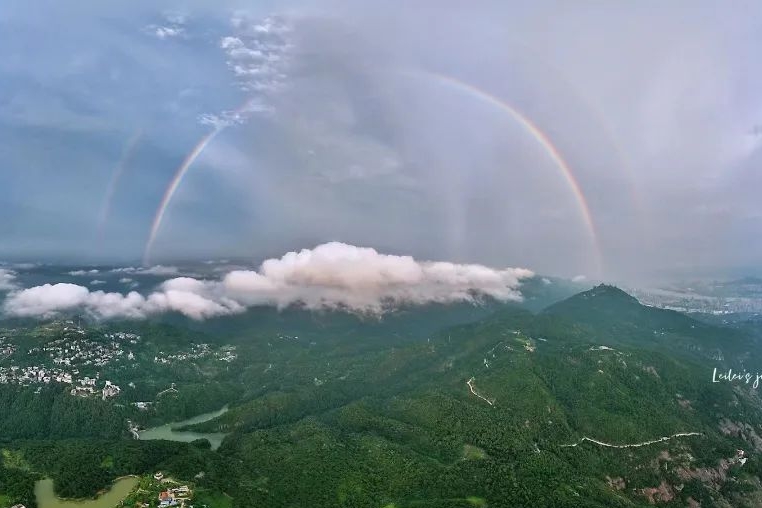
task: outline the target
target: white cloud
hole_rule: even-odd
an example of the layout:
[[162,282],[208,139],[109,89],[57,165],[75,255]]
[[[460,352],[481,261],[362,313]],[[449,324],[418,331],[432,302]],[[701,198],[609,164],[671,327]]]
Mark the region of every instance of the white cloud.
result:
[[186,35],[185,25],[187,20],[187,16],[181,13],[165,13],[163,23],[161,24],[150,24],[144,27],[143,31],[160,39],[164,39],[173,38]]
[[133,273],[144,275],[149,275],[164,276],[175,275],[179,273],[179,268],[172,266],[157,265],[152,267],[146,268],[141,268]]
[[133,279],[126,277],[119,279],[119,282],[124,284],[128,284],[134,281],[133,280]]
[[[236,302],[212,301],[199,294],[168,286],[146,297],[134,291],[125,295],[113,292],[91,291],[83,286],[65,283],[58,284],[47,284],[11,293],[4,303],[5,313],[12,316],[25,317],[52,318],[66,312],[82,311],[98,319],[126,318],[131,319],[141,319],[151,315],[172,311],[181,313],[193,319],[199,319],[228,314],[242,310]],[[230,307],[225,307],[226,303],[230,303]]]
[[586,280],[587,278],[585,275],[581,274],[573,277],[572,280],[574,282],[582,282]]
[[5,291],[12,290],[16,288],[15,278],[16,278],[15,272],[4,268],[0,268],[0,291]]
[[238,301],[251,305],[267,304],[282,307],[300,303],[311,309],[328,308],[346,308],[354,311],[378,313],[397,305],[436,302],[472,301],[480,295],[492,297],[501,300],[521,300],[518,288],[521,279],[532,275],[531,271],[520,269],[496,270],[480,265],[439,262],[419,262],[408,256],[385,255],[369,248],[360,248],[340,243],[327,243],[314,248],[289,253],[279,259],[271,259],[264,262],[258,271],[232,271],[222,280],[223,292]]
[[227,110],[217,114],[213,113],[203,113],[198,116],[199,123],[203,125],[209,125],[216,129],[220,129],[235,125],[243,124],[253,114],[258,113],[265,114],[274,112],[273,107],[265,103],[261,102],[261,98],[253,98],[237,110]]
[[102,280],[99,280],[95,279],[97,280],[92,280],[90,283],[90,285],[99,285],[106,284],[106,281]]
[[116,268],[109,271],[112,273],[120,273],[140,275],[170,276],[179,274],[179,268],[172,266],[156,265],[148,268],[138,267],[130,267]]
[[268,305],[280,308],[300,304],[310,309],[338,308],[363,313],[381,313],[398,305],[438,302],[474,301],[483,295],[503,301],[522,299],[519,288],[522,279],[534,275],[527,269],[493,269],[482,265],[424,261],[417,261],[411,257],[381,254],[375,250],[334,242],[296,252],[290,252],[278,259],[267,259],[258,270],[235,270],[214,281],[180,277],[165,281],[157,290],[146,297],[134,291],[126,295],[98,291],[92,292],[85,287],[72,284],[48,284],[11,293],[4,304],[5,313],[15,316],[51,317],[63,312],[80,309],[97,318],[141,318],[154,314],[175,311],[195,320],[241,312],[249,307]]
[[72,310],[84,304],[90,294],[89,290],[82,286],[66,283],[61,283],[53,285],[49,284],[26,289],[10,294],[4,304],[5,311],[10,315],[24,317],[36,316],[41,317],[49,317],[57,313]]
[[176,26],[149,26],[149,28],[157,38],[162,39],[170,38],[179,36],[185,33],[184,28]]
[[249,17],[240,11],[231,17],[232,34],[220,38],[219,48],[225,53],[226,63],[234,78],[235,84],[251,98],[243,108],[215,113],[206,113],[198,116],[201,124],[210,125],[217,129],[243,123],[254,114],[270,114],[274,112],[269,100],[273,94],[279,92],[285,85],[290,58],[289,54],[293,45],[289,40],[292,28],[285,18],[278,16],[269,16],[263,19]]
[[98,271],[100,270],[94,269],[90,269],[92,270],[80,270],[72,271],[68,272],[68,275],[75,276],[80,276],[95,275],[101,272]]

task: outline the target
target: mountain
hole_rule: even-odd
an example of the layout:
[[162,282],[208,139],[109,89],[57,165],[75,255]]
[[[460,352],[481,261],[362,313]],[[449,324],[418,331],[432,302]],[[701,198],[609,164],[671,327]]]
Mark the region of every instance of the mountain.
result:
[[582,292],[547,307],[542,311],[547,314],[569,318],[576,322],[593,324],[597,326],[613,326],[619,324],[627,324],[649,328],[658,328],[664,326],[681,326],[695,324],[685,315],[672,311],[644,306],[634,297],[615,286],[600,284],[592,289]]
[[[371,500],[382,499],[381,506],[467,506],[470,499],[492,506],[642,506],[656,502],[684,506],[694,502],[706,506],[754,506],[756,480],[760,467],[762,409],[754,389],[710,381],[713,366],[738,365],[729,357],[726,364],[708,357],[706,330],[686,316],[640,305],[635,298],[612,286],[600,286],[562,301],[536,316],[518,307],[503,307],[487,318],[445,329],[432,338],[356,354],[334,344],[330,353],[314,354],[331,362],[285,363],[274,350],[260,360],[246,384],[272,383],[265,362],[280,365],[278,390],[261,392],[217,419],[197,426],[196,430],[234,432],[219,452],[260,479],[268,478],[268,492],[252,489],[243,494],[253,504],[278,506],[309,499],[317,506],[331,506],[338,494],[342,506],[375,506]],[[274,465],[298,462],[298,481],[294,482],[292,468]],[[740,465],[735,454],[740,447],[751,457]],[[669,327],[669,332],[654,336],[659,327]],[[291,348],[285,357],[295,359],[296,349]],[[625,327],[617,334],[611,324]],[[305,472],[320,469],[320,477]]]
[[523,298],[519,305],[534,312],[538,312],[543,309],[555,303],[570,297],[586,289],[587,285],[570,280],[557,277],[537,275],[536,276],[523,280],[520,288]]
[[582,326],[593,336],[613,344],[625,344],[684,356],[716,361],[721,366],[731,366],[750,369],[762,359],[759,336],[737,327],[728,327],[705,321],[698,320],[679,312],[643,305],[638,300],[617,287],[606,285],[600,285],[545,308],[540,316],[562,319],[569,323]]
[[335,340],[348,337],[382,338],[386,344],[427,338],[448,327],[477,322],[499,313],[511,314],[523,309],[535,312],[577,293],[584,286],[561,278],[537,276],[521,281],[522,300],[504,302],[485,296],[476,296],[473,302],[434,303],[397,307],[381,315],[364,315],[337,309],[310,310],[297,306],[280,309],[267,306],[251,308],[241,314],[210,319],[201,322],[192,320],[179,315],[169,315],[157,318],[156,322],[163,322],[213,335],[223,336],[232,341],[281,334]]
[[[135,356],[147,362],[132,368],[140,398],[153,396],[143,388],[176,383],[177,393],[162,396],[149,411],[128,413],[131,419],[161,419],[199,401],[229,403],[228,412],[188,428],[200,432],[222,432],[228,434],[216,452],[201,447],[153,450],[126,438],[103,441],[104,428],[95,428],[87,441],[88,461],[70,461],[56,450],[72,442],[11,441],[3,446],[30,462],[30,467],[64,483],[73,472],[103,463],[125,464],[124,455],[145,457],[140,471],[153,467],[178,476],[205,472],[200,487],[229,495],[234,507],[451,507],[484,506],[507,507],[758,506],[762,493],[762,404],[756,388],[742,380],[715,382],[716,373],[756,366],[756,338],[742,330],[703,324],[681,314],[645,306],[617,287],[601,285],[555,303],[536,314],[518,304],[449,305],[406,308],[377,320],[339,312],[310,313],[299,309],[255,312],[202,325],[204,332],[176,324],[143,323]],[[0,401],[17,411],[0,411],[0,423],[11,429],[19,417],[34,422],[34,410],[52,395],[11,391]],[[83,437],[91,427],[61,428],[62,437]],[[192,357],[205,348],[184,346],[183,341],[213,343],[208,356]],[[127,390],[114,401],[127,413],[132,394]],[[124,387],[131,370],[118,367],[112,372]],[[107,414],[108,400],[88,407],[89,412]],[[69,405],[58,403],[60,413],[75,422]],[[185,460],[161,461],[169,451]],[[213,351],[236,356],[222,363]],[[105,479],[91,482],[94,490],[104,487]],[[156,358],[182,358],[175,365]]]

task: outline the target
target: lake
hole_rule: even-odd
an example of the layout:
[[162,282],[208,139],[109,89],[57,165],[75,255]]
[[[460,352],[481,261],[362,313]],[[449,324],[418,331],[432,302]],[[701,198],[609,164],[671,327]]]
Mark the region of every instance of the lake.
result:
[[199,439],[207,439],[211,444],[211,449],[216,450],[221,444],[227,433],[203,433],[184,431],[176,431],[172,429],[204,422],[215,418],[223,414],[229,410],[227,405],[219,410],[195,416],[186,420],[171,423],[147,429],[138,433],[140,440],[165,440],[185,442],[190,442]]
[[39,508],[115,508],[121,501],[125,499],[132,490],[138,483],[138,478],[134,477],[124,477],[115,481],[109,490],[95,499],[87,500],[65,500],[57,498],[54,492],[54,485],[52,479],[44,479],[36,482],[34,491],[37,503]]

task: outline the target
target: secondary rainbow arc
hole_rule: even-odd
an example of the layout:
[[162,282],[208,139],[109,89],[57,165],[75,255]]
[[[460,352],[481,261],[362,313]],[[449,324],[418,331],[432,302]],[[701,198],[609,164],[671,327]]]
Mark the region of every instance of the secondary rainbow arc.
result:
[[143,135],[143,130],[139,129],[129,138],[122,151],[121,157],[113,171],[105,192],[103,202],[98,217],[98,223],[97,227],[98,235],[102,237],[106,223],[111,212],[114,197],[115,197],[117,187]]

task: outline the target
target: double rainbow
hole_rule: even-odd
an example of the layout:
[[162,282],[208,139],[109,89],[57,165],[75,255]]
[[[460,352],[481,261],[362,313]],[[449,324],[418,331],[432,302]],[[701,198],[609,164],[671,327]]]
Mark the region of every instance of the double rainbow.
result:
[[[428,77],[443,85],[466,94],[498,109],[509,116],[518,124],[539,144],[555,165],[575,200],[579,215],[584,225],[594,251],[596,268],[599,276],[602,270],[602,253],[590,207],[580,184],[570,166],[545,132],[516,108],[507,102],[469,83],[447,75],[425,71],[415,71],[421,75]],[[227,125],[221,125],[202,137],[185,157],[171,180],[156,211],[145,248],[143,262],[147,265],[154,244],[168,208],[174,196],[192,165],[205,149]],[[235,113],[242,113],[248,106],[248,100]]]

